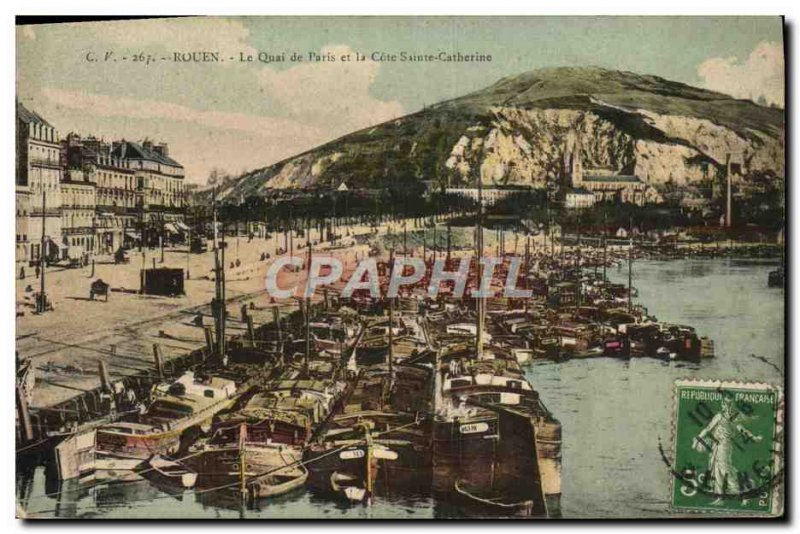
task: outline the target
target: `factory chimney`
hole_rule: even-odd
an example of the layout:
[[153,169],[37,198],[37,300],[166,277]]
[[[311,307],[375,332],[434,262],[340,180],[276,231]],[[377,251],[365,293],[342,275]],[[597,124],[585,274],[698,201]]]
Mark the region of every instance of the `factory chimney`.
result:
[[726,209],[725,226],[729,229],[732,225],[732,193],[731,188],[732,174],[731,170],[732,166],[731,162],[732,158],[730,153],[726,153],[726,179],[727,183],[726,198]]

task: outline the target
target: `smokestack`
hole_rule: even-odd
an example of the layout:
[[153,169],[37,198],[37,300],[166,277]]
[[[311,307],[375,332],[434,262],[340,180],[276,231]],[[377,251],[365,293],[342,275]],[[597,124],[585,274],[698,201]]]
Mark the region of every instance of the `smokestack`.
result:
[[726,175],[727,185],[726,208],[726,215],[725,219],[726,227],[730,228],[732,224],[731,194],[731,179],[732,181],[731,172],[731,162],[732,158],[730,153],[726,153]]

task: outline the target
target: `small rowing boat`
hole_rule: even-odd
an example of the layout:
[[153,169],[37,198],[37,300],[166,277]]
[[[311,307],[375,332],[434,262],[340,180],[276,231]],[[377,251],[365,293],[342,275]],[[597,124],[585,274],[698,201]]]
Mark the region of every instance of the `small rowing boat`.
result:
[[479,494],[477,490],[467,488],[464,480],[457,480],[455,483],[455,491],[466,503],[471,511],[479,513],[484,512],[493,515],[516,516],[529,517],[534,515],[535,502],[531,499],[522,499],[518,500],[505,492],[488,490],[488,492]]
[[172,486],[176,486],[186,488],[193,488],[197,480],[198,474],[177,461],[157,455],[149,460],[148,464],[150,469],[148,473],[158,478],[162,481]]

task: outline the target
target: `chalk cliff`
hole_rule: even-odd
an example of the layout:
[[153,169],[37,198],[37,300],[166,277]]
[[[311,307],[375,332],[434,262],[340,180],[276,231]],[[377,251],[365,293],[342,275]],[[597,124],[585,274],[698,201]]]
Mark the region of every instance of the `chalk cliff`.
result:
[[784,111],[652,76],[594,68],[553,68],[538,70],[503,79],[485,89],[343,137],[292,158],[246,174],[232,184],[225,195],[258,195],[269,189],[318,186],[334,187],[345,181],[350,188],[418,187],[422,181],[455,185],[471,184],[480,176],[485,183],[544,187],[565,177],[569,156],[579,154],[585,168],[601,168],[635,174],[657,188],[665,183],[688,184],[721,176],[728,155],[740,166],[744,179],[758,176],[781,181],[784,176]]

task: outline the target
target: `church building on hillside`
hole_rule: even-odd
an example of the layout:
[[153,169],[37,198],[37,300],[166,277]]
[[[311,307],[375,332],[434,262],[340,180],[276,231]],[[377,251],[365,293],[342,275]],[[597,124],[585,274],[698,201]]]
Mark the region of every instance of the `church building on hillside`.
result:
[[572,191],[587,191],[593,194],[596,202],[628,203],[642,206],[647,203],[659,203],[664,201],[661,195],[651,186],[647,184],[637,176],[632,174],[623,174],[616,169],[608,168],[590,168],[584,169],[581,159],[581,152],[579,148],[568,156],[570,160],[570,178]]

